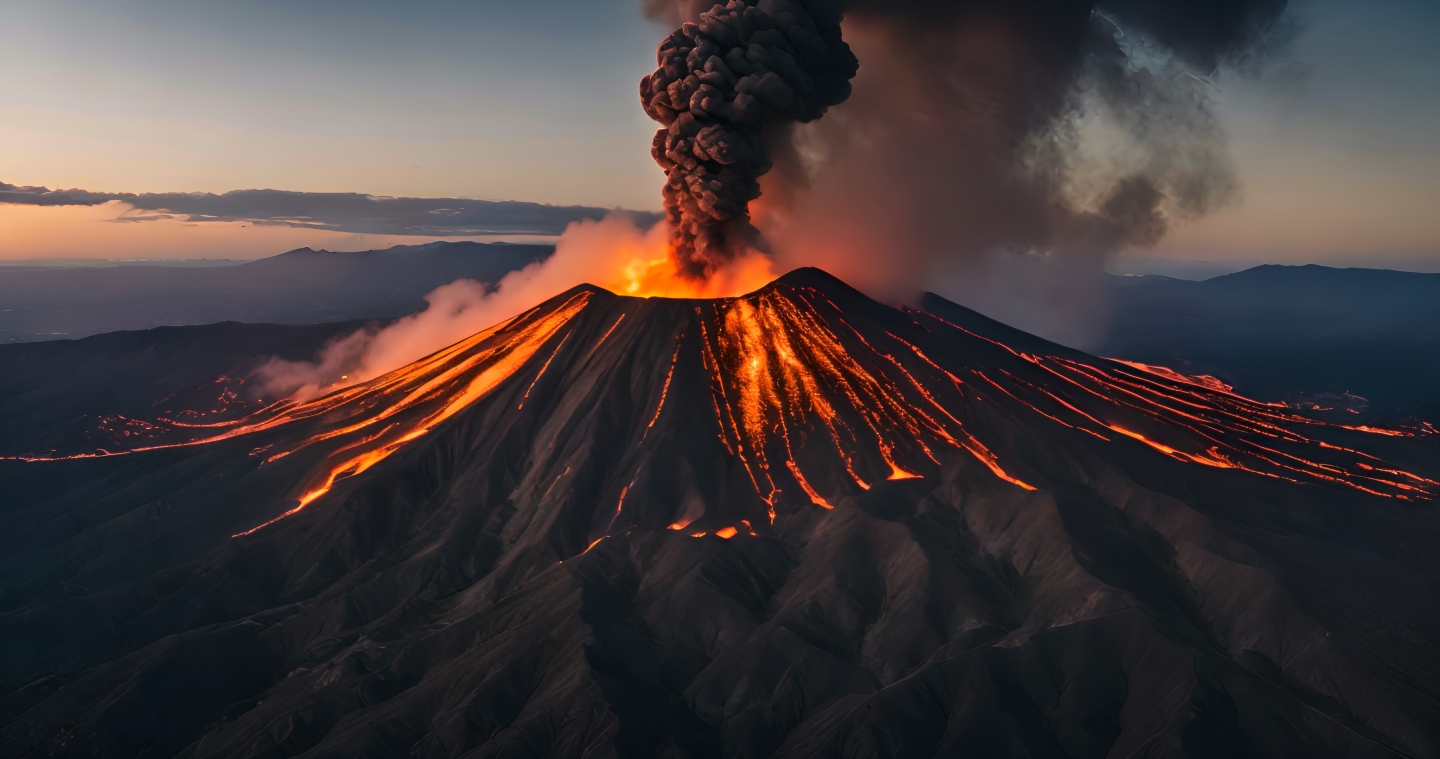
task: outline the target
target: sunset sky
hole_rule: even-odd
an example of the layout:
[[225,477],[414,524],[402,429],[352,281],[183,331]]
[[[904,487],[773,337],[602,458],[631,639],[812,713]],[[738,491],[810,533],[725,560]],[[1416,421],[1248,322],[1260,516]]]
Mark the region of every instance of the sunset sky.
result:
[[[0,182],[108,192],[215,192],[250,188],[506,200],[651,210],[658,208],[662,175],[649,156],[651,123],[637,106],[636,83],[653,65],[653,49],[663,30],[639,16],[638,3],[515,0],[390,2],[321,0],[192,3],[167,0],[49,0],[5,3],[0,21]],[[1312,0],[1291,3],[1302,28],[1283,65],[1259,81],[1222,75],[1218,94],[1244,189],[1242,203],[1180,229],[1149,255],[1183,259],[1355,265],[1440,271],[1440,4],[1425,0],[1383,0],[1371,3]],[[231,223],[111,223],[123,205],[42,207],[0,204],[0,258],[253,258],[304,245],[344,250],[383,247],[415,238]]]

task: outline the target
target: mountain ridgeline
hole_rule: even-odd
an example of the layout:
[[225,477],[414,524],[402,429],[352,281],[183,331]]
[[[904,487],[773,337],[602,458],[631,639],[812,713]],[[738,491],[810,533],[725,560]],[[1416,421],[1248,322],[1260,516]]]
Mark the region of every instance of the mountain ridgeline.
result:
[[357,252],[336,252],[303,248],[240,265],[194,268],[143,266],[96,268],[0,268],[0,343],[73,339],[106,332],[229,321],[298,324],[335,321],[401,317],[425,308],[424,295],[461,277],[493,284],[506,274],[548,256],[554,246],[464,242],[435,242],[427,244]]
[[804,269],[745,297],[714,300],[634,299],[582,286],[389,375],[308,402],[280,401],[238,418],[151,417],[123,451],[57,450],[0,460],[9,496],[0,507],[0,751],[9,756],[283,757],[288,756],[1043,757],[1440,756],[1436,597],[1440,436],[1425,423],[1385,427],[1333,419],[1247,399],[1216,382],[1092,356],[1038,339],[931,295],[917,311],[882,306],[817,269]]
[[1352,268],[1266,265],[1197,282],[1151,276],[1112,278],[1113,319],[1091,349],[1101,354],[1167,366],[1191,373],[1215,374],[1249,395],[1311,408],[1351,408],[1395,416],[1440,421],[1440,274]]

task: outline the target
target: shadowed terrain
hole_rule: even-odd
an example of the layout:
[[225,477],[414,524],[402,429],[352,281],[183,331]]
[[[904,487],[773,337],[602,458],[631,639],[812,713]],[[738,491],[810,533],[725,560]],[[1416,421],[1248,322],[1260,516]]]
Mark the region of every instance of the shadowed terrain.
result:
[[699,301],[625,298],[583,286],[394,373],[307,403],[284,402],[206,426],[158,416],[126,455],[0,463],[9,496],[0,507],[0,752],[16,756],[1018,756],[1440,756],[1436,591],[1440,450],[1433,428],[1348,424],[1246,399],[1213,384],[1092,357],[1016,331],[932,295],[918,311],[881,306],[818,270],[800,270],[745,298]]
[[273,357],[294,361],[312,359],[326,343],[368,326],[366,322],[336,322],[313,325],[247,324],[225,322],[207,325],[114,332],[81,339],[0,345],[0,456],[51,450],[123,450],[127,439],[141,433],[146,421],[165,414],[194,421],[230,420],[262,406],[264,400],[251,375]]
[[1368,269],[1268,265],[1196,282],[1154,276],[1111,278],[1114,315],[1103,338],[1092,349],[1099,354],[1162,365],[1188,373],[1217,375],[1248,395],[1316,408],[1355,409],[1440,422],[1440,275]]
[[148,266],[102,268],[0,269],[0,343],[75,338],[112,331],[230,321],[248,322],[303,323],[401,317],[425,308],[423,296],[438,287],[464,277],[492,284],[508,273],[549,255],[553,246],[443,242],[359,252],[334,252],[305,248],[234,266],[191,268]]

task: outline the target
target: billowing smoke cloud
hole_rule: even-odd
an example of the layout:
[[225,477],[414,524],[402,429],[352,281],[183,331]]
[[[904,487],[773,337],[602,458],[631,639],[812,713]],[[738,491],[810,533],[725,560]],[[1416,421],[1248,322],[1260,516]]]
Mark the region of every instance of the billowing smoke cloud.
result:
[[760,195],[759,177],[772,167],[761,136],[780,124],[811,121],[847,97],[858,64],[840,35],[836,12],[815,12],[796,0],[732,0],[703,12],[670,35],[657,49],[658,69],[640,83],[641,102],[648,115],[665,126],[654,137],[651,153],[668,175],[662,196],[680,274],[696,278],[708,277],[751,246],[748,204]]
[[[1275,39],[1285,0],[1122,0],[1098,3],[1080,0],[804,0],[803,5],[815,18],[840,18],[845,39],[861,63],[850,98],[814,122],[780,121],[766,126],[761,137],[775,168],[759,181],[764,194],[753,206],[754,221],[781,270],[804,264],[821,266],[878,297],[901,301],[925,289],[941,292],[1024,328],[1079,342],[1087,327],[1076,315],[1100,315],[1096,286],[1107,257],[1117,250],[1154,244],[1173,226],[1235,202],[1239,188],[1212,100],[1222,65],[1245,59]],[[651,3],[649,12],[671,19],[696,17],[694,3]]]

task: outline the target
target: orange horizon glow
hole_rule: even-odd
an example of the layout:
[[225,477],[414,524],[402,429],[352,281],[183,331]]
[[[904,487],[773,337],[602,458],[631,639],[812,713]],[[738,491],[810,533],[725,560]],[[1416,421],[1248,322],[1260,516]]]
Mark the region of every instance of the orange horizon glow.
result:
[[217,221],[191,222],[178,219],[127,220],[126,215],[133,207],[119,200],[90,206],[38,206],[0,202],[0,262],[55,259],[118,260],[257,260],[302,247],[348,252],[381,249],[399,245],[414,245],[437,241],[514,242],[550,243],[556,236],[496,235],[406,235],[359,233],[275,223],[256,223],[248,221]]

